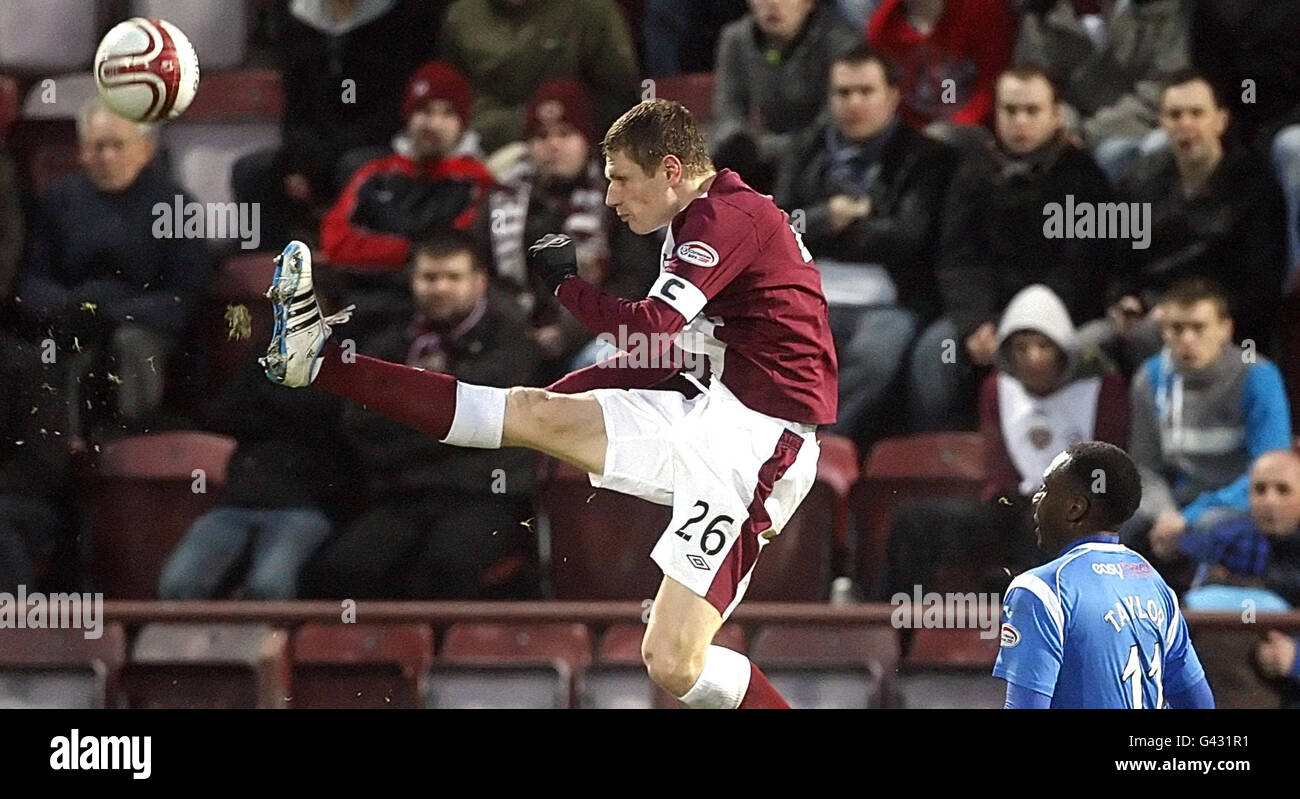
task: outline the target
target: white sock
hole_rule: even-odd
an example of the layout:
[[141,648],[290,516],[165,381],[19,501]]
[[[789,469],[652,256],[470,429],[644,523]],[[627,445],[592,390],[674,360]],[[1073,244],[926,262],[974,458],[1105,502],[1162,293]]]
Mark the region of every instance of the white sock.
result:
[[707,650],[704,666],[696,683],[680,700],[689,707],[697,709],[734,709],[738,708],[748,688],[751,674],[751,664],[747,657],[735,651],[710,644]]
[[453,419],[447,435],[441,442],[458,446],[491,449],[499,448],[503,437],[504,421],[507,389],[472,385],[458,381],[456,391],[456,404]]

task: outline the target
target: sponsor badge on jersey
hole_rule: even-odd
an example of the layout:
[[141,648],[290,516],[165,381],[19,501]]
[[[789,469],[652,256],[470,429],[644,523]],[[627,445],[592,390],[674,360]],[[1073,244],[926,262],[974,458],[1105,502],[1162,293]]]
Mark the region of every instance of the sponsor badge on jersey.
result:
[[712,267],[717,265],[720,259],[716,250],[706,243],[696,240],[683,243],[676,250],[677,257],[683,261],[699,267]]
[[1020,641],[1020,634],[1016,628],[1009,623],[1003,623],[1001,627],[1000,642],[1000,646],[1004,648],[1010,648],[1016,646]]

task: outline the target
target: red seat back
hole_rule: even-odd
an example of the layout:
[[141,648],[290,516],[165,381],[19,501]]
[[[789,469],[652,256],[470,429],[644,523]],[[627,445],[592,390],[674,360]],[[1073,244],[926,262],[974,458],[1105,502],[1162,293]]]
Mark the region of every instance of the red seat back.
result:
[[111,599],[155,599],[159,577],[167,559],[194,520],[212,508],[214,494],[225,481],[225,465],[235,447],[235,439],[203,432],[178,431],[140,435],[105,444],[96,470],[89,475],[85,498],[91,522],[91,573],[101,590]]
[[941,432],[895,437],[880,441],[872,448],[861,477],[852,493],[851,502],[857,527],[857,572],[859,584],[869,593],[874,591],[885,554],[888,532],[894,509],[901,501],[936,496],[978,498],[984,482],[983,443],[979,433],[963,432]]
[[671,76],[656,79],[656,95],[660,98],[677,101],[690,110],[697,121],[707,122],[713,119],[713,99],[716,80],[713,72],[706,72]]
[[293,635],[293,694],[289,706],[299,708],[417,708],[423,704],[423,678],[433,659],[433,634],[430,626],[423,624],[383,624],[369,625],[308,623]]
[[468,662],[488,660],[514,662],[531,662],[559,660],[575,670],[583,669],[591,661],[592,641],[588,628],[584,624],[555,622],[551,623],[456,623],[447,630],[443,643],[441,656],[443,660]]

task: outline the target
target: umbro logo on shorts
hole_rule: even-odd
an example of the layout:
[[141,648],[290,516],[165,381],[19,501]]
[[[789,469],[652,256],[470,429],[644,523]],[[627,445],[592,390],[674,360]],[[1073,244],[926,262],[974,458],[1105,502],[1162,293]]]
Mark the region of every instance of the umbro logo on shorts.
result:
[[701,556],[694,554],[690,554],[686,557],[692,565],[698,569],[707,570],[711,570],[711,568],[707,561]]

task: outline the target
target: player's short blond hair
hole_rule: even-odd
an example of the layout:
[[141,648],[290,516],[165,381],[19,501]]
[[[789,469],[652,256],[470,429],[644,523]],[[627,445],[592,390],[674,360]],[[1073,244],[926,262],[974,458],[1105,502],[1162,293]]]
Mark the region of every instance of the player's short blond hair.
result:
[[606,158],[617,152],[622,152],[648,175],[653,175],[659,168],[665,155],[674,155],[681,161],[687,175],[694,176],[711,172],[714,168],[705,139],[696,124],[690,111],[676,101],[657,99],[642,102],[623,114],[609,129],[602,143],[602,151]]

